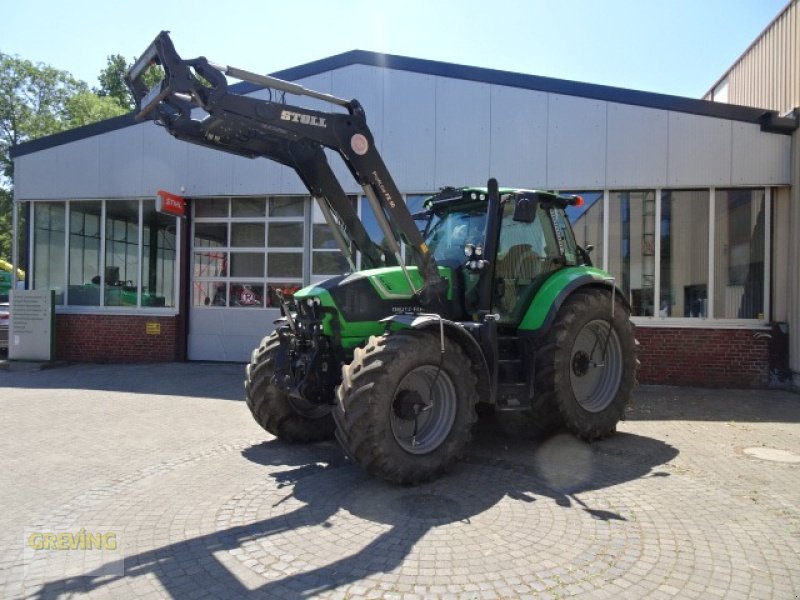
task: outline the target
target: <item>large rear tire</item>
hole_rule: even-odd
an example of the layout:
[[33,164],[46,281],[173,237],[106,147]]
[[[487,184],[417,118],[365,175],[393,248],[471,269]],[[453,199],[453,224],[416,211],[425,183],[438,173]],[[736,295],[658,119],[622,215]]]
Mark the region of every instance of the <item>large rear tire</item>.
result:
[[245,385],[247,404],[256,422],[267,431],[283,441],[297,443],[309,443],[331,439],[334,434],[335,424],[329,407],[323,406],[317,407],[312,410],[302,410],[292,403],[291,398],[282,390],[275,386],[272,380],[275,370],[276,358],[281,349],[279,335],[275,332],[263,339],[260,345],[252,353],[251,362],[247,365]]
[[343,380],[338,388],[334,416],[337,426],[336,435],[348,456],[371,474],[396,483],[415,484],[434,479],[446,471],[462,454],[476,420],[477,380],[468,357],[455,342],[447,339],[442,355],[439,336],[416,330],[405,330],[371,337],[365,347],[355,349],[354,360],[343,368]]
[[552,390],[556,407],[567,428],[581,439],[588,441],[602,439],[614,433],[630,401],[636,381],[637,360],[635,335],[628,308],[616,295],[613,318],[611,314],[611,292],[597,288],[574,292],[563,304],[540,352],[541,358],[537,360],[536,389],[541,390]]

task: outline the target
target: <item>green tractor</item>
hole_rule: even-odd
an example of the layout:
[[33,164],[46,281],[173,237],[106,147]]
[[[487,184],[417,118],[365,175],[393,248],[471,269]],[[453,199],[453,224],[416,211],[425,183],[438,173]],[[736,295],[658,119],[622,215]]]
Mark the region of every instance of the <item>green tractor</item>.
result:
[[[585,441],[599,440],[613,433],[631,398],[637,369],[636,345],[629,304],[609,274],[592,266],[588,250],[577,245],[564,209],[583,203],[580,197],[500,187],[492,178],[485,188],[447,188],[426,200],[424,212],[412,216],[377,150],[360,103],[305,89],[293,83],[211,63],[204,58],[182,60],[163,31],[126,76],[137,103],[138,118],[153,118],[177,138],[245,156],[269,158],[294,169],[316,200],[353,272],[304,288],[281,300],[283,316],[252,354],[245,381],[247,404],[259,425],[286,442],[315,442],[336,436],[348,457],[372,474],[393,482],[416,484],[439,476],[459,458],[470,438],[480,404],[495,411],[501,424],[513,435],[535,438],[564,427]],[[383,234],[381,245],[371,240],[326,160],[324,147],[338,152],[364,191]],[[344,111],[323,112],[228,92],[225,74],[278,92],[307,96],[336,105]],[[150,90],[144,83],[146,71],[156,64],[163,69],[162,81]],[[192,109],[200,107],[207,115],[193,119]]]

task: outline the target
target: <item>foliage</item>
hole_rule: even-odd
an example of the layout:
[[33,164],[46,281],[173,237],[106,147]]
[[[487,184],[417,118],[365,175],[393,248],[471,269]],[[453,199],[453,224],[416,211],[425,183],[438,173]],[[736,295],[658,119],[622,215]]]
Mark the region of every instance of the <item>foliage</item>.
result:
[[0,53],[0,258],[11,258],[11,206],[13,178],[13,162],[10,156],[11,147],[24,142],[119,115],[128,111],[128,107],[122,107],[115,98],[99,96],[91,92],[87,84],[75,78],[68,72],[40,63],[34,63],[16,56]]
[[[93,91],[98,97],[106,97],[114,99],[119,106],[126,110],[133,110],[135,106],[134,100],[129,91],[125,82],[125,73],[135,64],[136,58],[129,62],[121,54],[107,55],[107,64],[98,77],[100,87]],[[163,70],[159,65],[151,68],[144,73],[144,83],[149,88],[160,82],[163,76]]]
[[128,68],[128,64],[124,56],[117,54],[107,56],[107,64],[98,77],[100,87],[94,90],[97,96],[112,99],[122,108],[129,110],[133,108],[132,100],[124,80],[124,76]]
[[0,258],[11,259],[12,237],[12,210],[11,203],[12,197],[10,191],[0,187]]
[[122,108],[115,99],[108,97],[100,97],[89,91],[82,91],[68,99],[66,105],[66,119],[67,129],[73,128],[115,117],[128,112],[126,108]]

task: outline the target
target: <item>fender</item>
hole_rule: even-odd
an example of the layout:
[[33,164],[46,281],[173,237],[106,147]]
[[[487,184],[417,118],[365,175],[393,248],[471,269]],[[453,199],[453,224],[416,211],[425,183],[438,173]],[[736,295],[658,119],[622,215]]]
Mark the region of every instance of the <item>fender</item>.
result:
[[[521,334],[529,334],[540,335],[546,333],[552,325],[563,302],[574,292],[581,288],[590,287],[607,290],[612,286],[612,276],[606,272],[593,267],[573,267],[558,271],[546,281],[538,291],[520,323],[519,328]],[[630,304],[620,288],[614,283],[613,287],[617,297],[630,310]]]
[[438,337],[442,328],[445,336],[445,351],[446,351],[448,338],[453,343],[458,343],[468,356],[478,375],[478,381],[477,385],[480,401],[489,403],[492,396],[490,371],[484,354],[475,338],[460,324],[431,314],[399,314],[382,319],[388,330],[397,331],[403,329],[414,329],[433,332]]

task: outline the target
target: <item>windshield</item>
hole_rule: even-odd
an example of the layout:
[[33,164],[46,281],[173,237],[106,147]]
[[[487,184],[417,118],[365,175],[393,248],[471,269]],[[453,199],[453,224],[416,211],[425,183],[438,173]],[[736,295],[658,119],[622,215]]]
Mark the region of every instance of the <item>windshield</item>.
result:
[[482,203],[468,207],[459,207],[446,211],[437,211],[432,214],[424,237],[427,244],[436,261],[451,260],[465,261],[464,250],[465,244],[469,243],[477,245],[484,242],[486,214],[486,205]]

